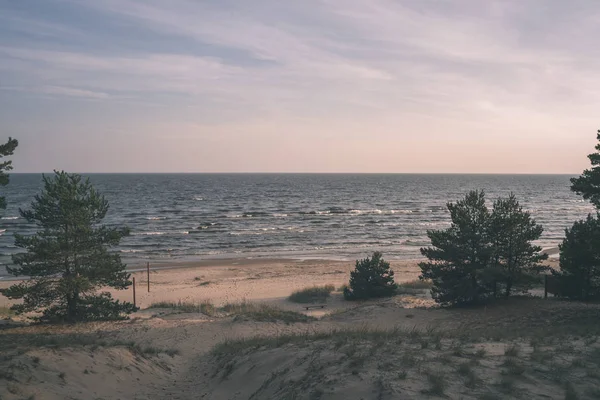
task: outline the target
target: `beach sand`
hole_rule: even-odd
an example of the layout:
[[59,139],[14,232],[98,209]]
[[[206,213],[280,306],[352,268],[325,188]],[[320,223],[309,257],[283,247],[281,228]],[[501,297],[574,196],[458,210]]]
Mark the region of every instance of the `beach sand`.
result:
[[[315,285],[333,284],[336,288],[348,283],[349,273],[354,267],[354,262],[327,260],[240,259],[236,259],[169,264],[151,264],[150,279],[150,289],[148,293],[147,276],[146,271],[133,272],[136,282],[136,304],[142,309],[159,302],[196,302],[209,301],[217,305],[242,301],[263,302],[286,307],[291,307],[286,299],[293,291]],[[418,260],[392,262],[397,282],[402,282],[416,279],[419,275]],[[123,291],[109,290],[116,299],[133,302],[133,289]],[[7,306],[11,303],[4,297],[0,296],[0,307]],[[11,281],[0,281],[0,288],[10,287]]]

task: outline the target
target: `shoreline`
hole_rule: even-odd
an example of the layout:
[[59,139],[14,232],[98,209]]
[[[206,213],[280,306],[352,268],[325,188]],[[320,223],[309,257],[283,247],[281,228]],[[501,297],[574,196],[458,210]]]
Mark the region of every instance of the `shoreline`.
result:
[[[142,272],[147,270],[147,263],[149,263],[151,271],[173,270],[182,269],[214,267],[243,266],[251,266],[259,264],[268,264],[290,262],[300,263],[307,262],[356,263],[354,262],[361,257],[370,256],[371,253],[366,253],[358,258],[354,258],[349,256],[331,255],[312,255],[266,256],[258,256],[254,255],[248,256],[241,255],[236,257],[229,257],[229,256],[210,258],[184,259],[170,261],[162,260],[158,261],[154,260],[142,261],[140,260],[128,263],[126,270],[131,273],[135,273]],[[388,257],[387,260],[392,263],[415,263],[426,260],[424,257],[392,258]],[[547,248],[543,248],[542,253],[548,254],[550,262],[558,259],[559,251],[558,245]],[[0,282],[26,280],[27,278],[14,277],[11,275],[0,274]]]

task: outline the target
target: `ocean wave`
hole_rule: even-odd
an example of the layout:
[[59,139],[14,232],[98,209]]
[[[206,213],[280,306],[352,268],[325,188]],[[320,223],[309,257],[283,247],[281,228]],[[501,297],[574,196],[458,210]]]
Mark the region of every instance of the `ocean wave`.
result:
[[196,229],[200,230],[204,230],[209,229],[220,224],[216,223],[212,222],[214,223],[208,223],[199,225]]
[[147,220],[166,220],[166,217],[152,216],[150,217],[146,217]]
[[184,231],[168,232],[154,231],[152,232],[135,232],[131,234],[134,236],[152,236],[171,235],[175,235],[180,234],[185,235],[189,234],[189,231]]
[[376,208],[374,209],[345,209],[337,207],[331,207],[331,208],[324,210],[306,211],[308,212],[302,211],[298,213],[301,215],[384,215],[407,214],[411,214],[419,212],[418,210],[400,209],[393,209],[385,210]]
[[17,216],[11,216],[9,217],[3,217],[0,219],[5,220],[16,220],[21,218]]
[[204,198],[202,197],[194,197],[194,200],[197,201],[204,201]]
[[288,232],[293,232],[304,233],[306,229],[299,227],[262,227],[264,228],[246,229],[242,229],[230,232],[228,232],[228,235],[233,236],[255,236],[271,234],[278,234]]

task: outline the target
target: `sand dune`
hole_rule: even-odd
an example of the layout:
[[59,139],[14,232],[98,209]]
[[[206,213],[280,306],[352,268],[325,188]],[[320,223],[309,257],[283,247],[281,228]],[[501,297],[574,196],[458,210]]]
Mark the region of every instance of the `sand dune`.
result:
[[[342,301],[341,292],[334,293],[323,310],[309,312],[285,299],[291,291],[315,284],[344,284],[352,263],[313,261],[300,262],[280,261],[263,264],[206,266],[151,273],[151,292],[143,293],[142,273],[138,274],[138,299],[143,308],[128,321],[48,326],[25,326],[0,330],[0,398],[5,399],[304,399],[405,399],[438,397],[472,399],[535,398],[564,399],[568,390],[575,390],[580,398],[598,398],[600,380],[596,372],[599,349],[597,319],[599,306],[531,298],[516,298],[486,307],[457,310],[434,309],[425,289],[388,299],[356,303]],[[304,322],[292,322],[276,313],[260,321],[253,313],[185,312],[176,308],[145,308],[153,303],[166,300],[199,302],[212,299],[216,306],[242,300],[257,302],[318,317]],[[416,261],[393,264],[399,281],[414,279],[417,274]],[[125,300],[131,292],[122,292],[117,295]]]

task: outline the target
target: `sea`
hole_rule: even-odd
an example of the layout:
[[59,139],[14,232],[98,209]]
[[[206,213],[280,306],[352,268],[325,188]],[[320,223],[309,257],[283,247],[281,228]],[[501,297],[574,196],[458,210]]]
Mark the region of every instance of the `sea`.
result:
[[[235,258],[277,258],[304,259],[317,258],[350,260],[363,257],[374,251],[380,251],[389,259],[414,259],[420,257],[420,248],[428,245],[427,230],[444,229],[450,225],[446,204],[460,199],[471,189],[484,189],[490,203],[496,198],[514,193],[523,205],[545,229],[538,244],[546,249],[554,248],[561,242],[566,228],[593,211],[593,207],[570,191],[569,175],[468,175],[446,174],[88,174],[90,181],[109,201],[110,209],[104,223],[111,226],[128,226],[132,232],[115,249],[129,266],[138,266],[148,262],[164,265],[177,262]],[[12,174],[10,184],[1,190],[8,203],[8,208],[0,214],[0,276],[6,276],[5,266],[11,263],[11,255],[23,250],[14,246],[13,233],[31,235],[38,228],[20,217],[19,209],[28,209],[34,197],[43,187],[41,174]]]

